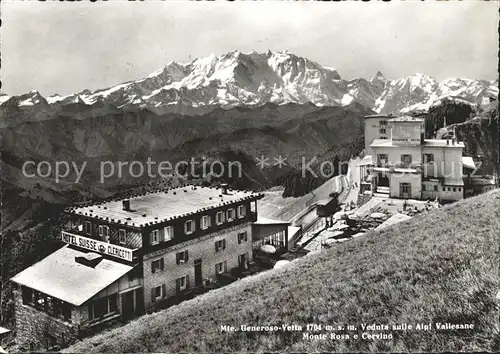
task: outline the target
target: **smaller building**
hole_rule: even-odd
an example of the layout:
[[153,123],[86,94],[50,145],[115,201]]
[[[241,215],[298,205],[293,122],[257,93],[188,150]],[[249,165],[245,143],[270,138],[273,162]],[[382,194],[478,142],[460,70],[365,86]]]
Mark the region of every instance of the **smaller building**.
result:
[[253,238],[252,241],[253,249],[256,250],[260,249],[264,245],[272,245],[276,250],[276,254],[281,254],[286,253],[289,249],[289,245],[293,244],[289,241],[288,230],[291,225],[291,222],[284,221],[266,218],[259,215],[257,219],[252,225],[252,234]]
[[368,153],[359,164],[360,182],[360,192],[363,193],[369,189],[374,193],[393,198],[414,199],[433,199],[438,198],[443,201],[455,201],[464,198],[464,176],[468,170],[475,168],[473,159],[463,157],[462,153],[465,146],[454,137],[450,139],[425,139],[424,119],[407,116],[394,117],[378,116],[368,116],[365,120],[365,131],[366,145],[374,136],[378,136],[369,143]]

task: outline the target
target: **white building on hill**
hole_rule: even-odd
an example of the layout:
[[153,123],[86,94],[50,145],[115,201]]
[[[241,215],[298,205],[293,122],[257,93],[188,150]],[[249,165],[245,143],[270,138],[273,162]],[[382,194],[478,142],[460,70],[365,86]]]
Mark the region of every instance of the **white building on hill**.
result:
[[414,199],[433,199],[438,198],[444,201],[454,201],[462,199],[464,195],[464,170],[474,170],[475,166],[471,158],[462,156],[464,144],[457,141],[456,137],[449,139],[425,139],[424,119],[407,116],[396,117],[389,115],[374,115],[365,117],[365,150],[367,154],[360,163],[361,192],[369,189],[374,193],[393,198]]

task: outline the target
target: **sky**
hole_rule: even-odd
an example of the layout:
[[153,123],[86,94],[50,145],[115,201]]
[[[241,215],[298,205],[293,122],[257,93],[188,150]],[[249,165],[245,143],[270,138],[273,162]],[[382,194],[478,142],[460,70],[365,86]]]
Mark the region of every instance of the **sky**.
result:
[[465,77],[491,80],[497,78],[498,18],[499,1],[467,1],[415,2],[410,1],[334,2],[285,1],[195,2],[179,1],[129,2],[113,0],[106,2],[31,2],[14,0],[1,3],[2,25],[0,29],[2,92],[10,95],[26,93],[36,88],[42,95],[65,94],[108,87],[127,81],[143,78],[171,61],[186,62],[213,53],[217,55],[236,49],[242,52],[258,52],[286,50],[337,70],[342,78],[373,77],[379,69],[387,78],[392,79],[423,72],[439,81],[449,77]]

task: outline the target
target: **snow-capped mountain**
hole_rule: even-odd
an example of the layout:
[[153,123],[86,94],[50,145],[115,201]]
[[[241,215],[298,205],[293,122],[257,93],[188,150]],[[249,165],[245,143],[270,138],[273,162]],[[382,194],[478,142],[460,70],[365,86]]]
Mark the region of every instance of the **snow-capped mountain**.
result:
[[208,112],[215,107],[231,108],[237,106],[253,107],[268,103],[281,105],[288,103],[312,103],[319,106],[346,106],[356,101],[379,113],[425,110],[445,98],[462,100],[475,105],[487,104],[498,96],[498,81],[463,79],[447,79],[440,83],[423,73],[388,81],[380,71],[370,80],[359,78],[351,80],[343,80],[337,71],[286,51],[244,54],[237,50],[218,56],[212,55],[183,64],[172,62],[143,79],[124,83],[108,88],[94,91],[86,90],[82,92],[65,96],[55,95],[45,99],[36,91],[16,97],[0,96],[0,107],[13,106],[22,109],[64,110],[66,106],[101,107],[108,105],[119,109],[130,110],[146,108],[158,113],[174,112],[187,114]]

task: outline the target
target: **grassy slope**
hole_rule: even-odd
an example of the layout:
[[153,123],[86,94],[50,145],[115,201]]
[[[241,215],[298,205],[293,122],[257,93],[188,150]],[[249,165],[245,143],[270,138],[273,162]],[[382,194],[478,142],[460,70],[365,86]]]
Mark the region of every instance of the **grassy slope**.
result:
[[[380,233],[374,232],[363,238],[340,244],[334,248],[296,261],[287,268],[266,272],[184,303],[159,313],[142,317],[121,328],[85,340],[68,349],[69,352],[170,352],[201,351],[205,352],[306,351],[417,351],[421,352],[499,350],[498,306],[495,302],[495,295],[500,287],[498,279],[498,239],[500,227],[500,190],[463,201],[428,214],[423,214]],[[355,325],[377,323],[383,324],[428,322],[475,323],[474,331],[412,331],[395,333],[395,340],[303,340],[301,332],[262,333],[248,332],[220,333],[220,325],[297,324],[313,323]]]

